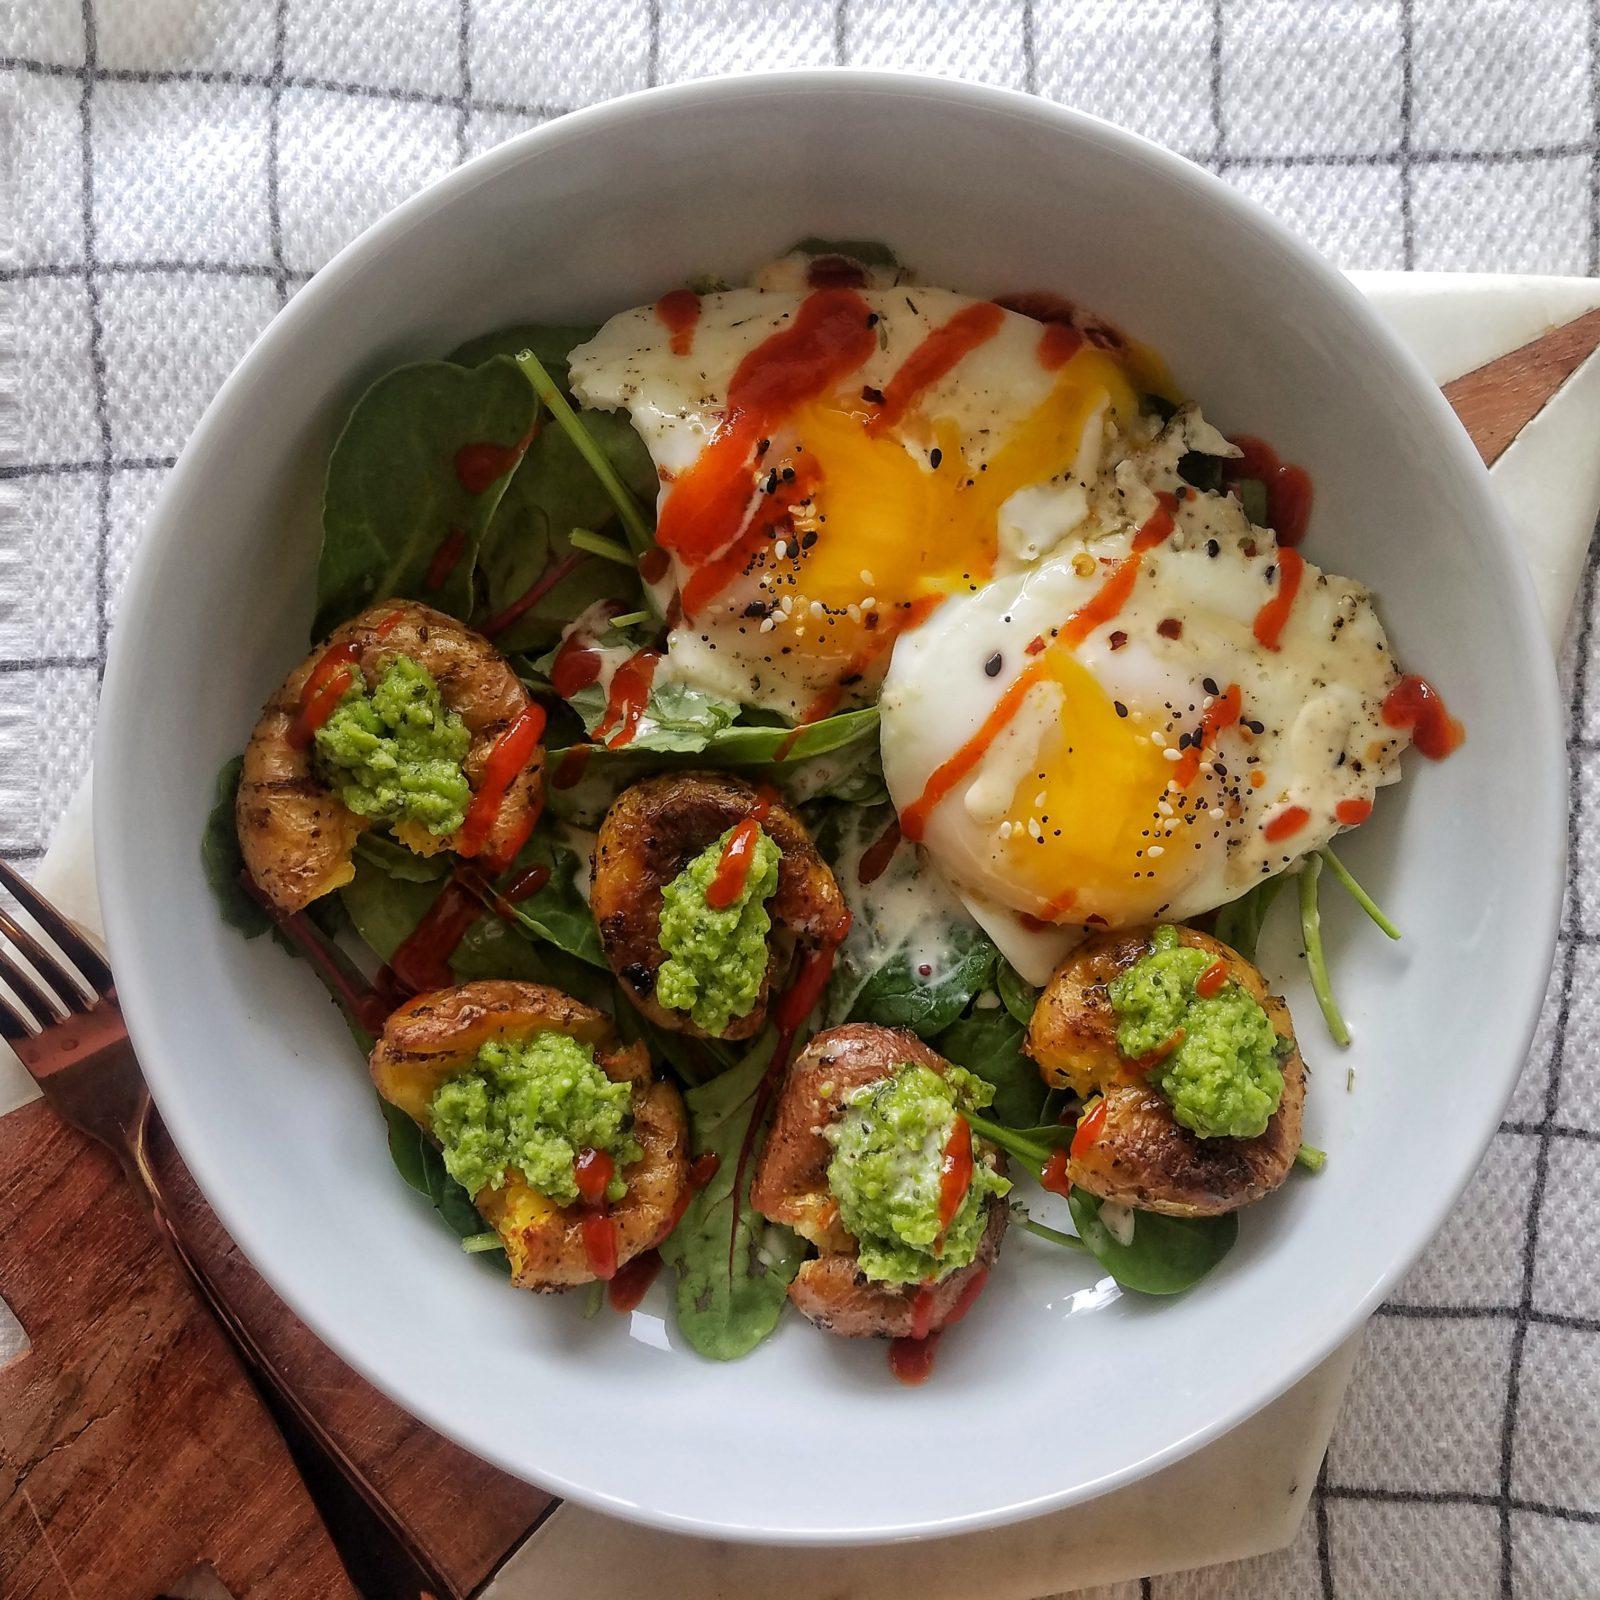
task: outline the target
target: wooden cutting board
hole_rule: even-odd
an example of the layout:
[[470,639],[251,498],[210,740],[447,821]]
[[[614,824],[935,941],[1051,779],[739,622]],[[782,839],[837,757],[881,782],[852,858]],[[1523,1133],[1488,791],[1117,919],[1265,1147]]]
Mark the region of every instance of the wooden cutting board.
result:
[[353,1599],[354,1593],[276,1430],[223,1339],[145,1224],[115,1162],[34,1102],[0,1120],[0,1290],[30,1338],[32,1347],[0,1371],[0,1593],[12,1600],[146,1600],[167,1590],[198,1564],[208,1563],[233,1595],[258,1600]]
[[[354,1600],[354,1591],[269,1417],[222,1336],[153,1236],[113,1159],[34,1102],[0,1120],[0,1291],[31,1340],[31,1349],[0,1371],[0,1595],[13,1600],[152,1600],[196,1565],[209,1564],[236,1600]],[[477,1588],[552,1503],[550,1497],[478,1461],[408,1417],[341,1362],[301,1324],[245,1262],[204,1203],[163,1134],[154,1146],[165,1187],[194,1247],[267,1353],[299,1378],[298,1389],[462,1596]]]

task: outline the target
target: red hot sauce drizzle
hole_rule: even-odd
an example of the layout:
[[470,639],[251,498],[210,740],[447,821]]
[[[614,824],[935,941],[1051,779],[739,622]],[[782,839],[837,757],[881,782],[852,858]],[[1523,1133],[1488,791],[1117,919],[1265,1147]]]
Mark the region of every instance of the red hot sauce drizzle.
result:
[[814,257],[808,265],[806,276],[808,286],[813,289],[830,288],[862,288],[866,286],[867,278],[865,269],[858,263],[838,253]]
[[882,404],[866,426],[869,435],[878,435],[900,421],[920,394],[947,375],[966,355],[994,336],[1004,321],[1005,311],[994,302],[978,302],[962,309],[932,331],[913,349],[884,388]]
[[1046,325],[1040,338],[1037,350],[1039,362],[1046,370],[1053,371],[1063,366],[1078,352],[1084,342],[1082,333],[1069,322],[1053,322]]
[[1415,748],[1430,760],[1442,760],[1459,747],[1465,740],[1465,726],[1452,716],[1438,691],[1425,679],[1413,673],[1402,677],[1386,695],[1381,712],[1384,721],[1389,727],[1411,729]]
[[452,526],[436,550],[425,575],[425,586],[431,591],[439,589],[448,579],[458,563],[465,548],[467,536],[464,529]]
[[[459,854],[470,857],[480,853],[491,836],[507,791],[531,759],[543,734],[546,718],[542,707],[532,703],[522,710],[491,747],[479,782],[458,835],[456,847]],[[526,841],[525,832],[514,847],[503,850],[500,866],[507,864]],[[534,821],[530,815],[526,828],[530,833]]]
[[354,680],[361,647],[353,640],[329,648],[319,660],[302,688],[297,713],[285,737],[291,749],[302,750],[309,746],[316,731],[327,721]]
[[762,793],[747,816],[732,829],[704,895],[709,907],[720,910],[729,908],[743,893],[758,843],[762,823],[770,813],[772,796]]
[[663,295],[654,305],[655,316],[670,331],[669,348],[674,356],[687,357],[692,351],[695,330],[701,313],[701,298],[690,289],[677,289]]
[[1266,649],[1277,651],[1281,648],[1281,635],[1290,615],[1300,587],[1305,563],[1297,551],[1291,548],[1280,548],[1277,556],[1278,586],[1274,596],[1260,608],[1253,622],[1254,637]]
[[662,655],[658,651],[646,649],[637,652],[620,665],[612,677],[606,710],[594,733],[594,741],[614,750],[632,742],[647,705],[656,669]]
[[1268,520],[1281,548],[1299,545],[1305,536],[1313,500],[1311,478],[1303,467],[1283,462],[1270,444],[1253,436],[1240,436],[1229,440],[1244,453],[1240,458],[1228,460],[1224,466],[1225,481],[1232,484],[1243,478],[1256,478],[1263,482],[1267,493]]
[[869,306],[853,288],[823,287],[808,295],[789,322],[744,357],[729,383],[726,418],[692,467],[675,480],[660,512],[657,543],[693,568],[704,564],[731,546],[745,521],[753,486],[752,470],[760,440],[771,437],[779,423],[801,405],[832,390],[877,348]]
[[454,457],[454,469],[458,482],[464,491],[472,495],[482,494],[515,466],[531,442],[537,430],[535,425],[513,444],[503,445],[487,441],[471,442],[460,447]]
[[925,1330],[931,1315],[931,1291],[926,1288],[920,1290],[918,1300],[913,1306],[913,1335],[891,1340],[888,1359],[891,1372],[901,1382],[913,1386],[924,1382],[931,1374],[939,1340],[944,1332],[961,1321],[970,1310],[986,1283],[989,1269],[985,1267],[974,1270],[938,1332],[915,1333],[920,1324]]

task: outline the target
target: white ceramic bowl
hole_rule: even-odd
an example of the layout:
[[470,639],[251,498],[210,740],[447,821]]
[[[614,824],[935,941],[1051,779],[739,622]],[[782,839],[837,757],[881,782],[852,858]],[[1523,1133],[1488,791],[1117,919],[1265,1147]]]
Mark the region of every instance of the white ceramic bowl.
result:
[[[173,473],[142,544],[115,634],[100,723],[96,817],[106,921],[126,1014],[161,1110],[206,1195],[252,1261],[317,1333],[401,1404],[475,1452],[564,1495],[663,1527],[774,1541],[853,1541],[972,1528],[1081,1500],[1157,1468],[1239,1422],[1311,1368],[1378,1303],[1435,1230],[1481,1156],[1522,1063],[1547,975],[1563,874],[1564,773],[1550,651],[1481,466],[1439,395],[1345,281],[1247,201],[1186,162],[1100,122],[1011,93],[908,76],[805,72],[689,84],[619,100],[515,139],[433,185],[363,235],[303,290],[222,388]],[[1470,731],[1465,750],[1440,766],[1417,760],[1346,854],[1407,935],[1391,946],[1330,890],[1332,968],[1358,1039],[1346,1056],[1329,1045],[1285,943],[1279,962],[1314,1073],[1306,1133],[1330,1161],[1245,1216],[1238,1248],[1196,1292],[1173,1304],[1114,1297],[1091,1265],[1017,1233],[989,1289],[918,1391],[892,1382],[879,1345],[829,1339],[795,1318],[744,1364],[719,1367],[680,1348],[661,1284],[638,1313],[583,1323],[576,1303],[517,1294],[465,1254],[391,1169],[367,1074],[309,972],[263,940],[247,945],[218,923],[196,848],[218,764],[242,744],[260,702],[307,645],[322,472],[334,432],[362,387],[390,367],[512,320],[601,318],[706,270],[738,275],[806,234],[885,238],[931,282],[983,293],[1054,288],[1154,344],[1222,426],[1262,433],[1315,476],[1314,559],[1373,584],[1401,658],[1438,681]]]

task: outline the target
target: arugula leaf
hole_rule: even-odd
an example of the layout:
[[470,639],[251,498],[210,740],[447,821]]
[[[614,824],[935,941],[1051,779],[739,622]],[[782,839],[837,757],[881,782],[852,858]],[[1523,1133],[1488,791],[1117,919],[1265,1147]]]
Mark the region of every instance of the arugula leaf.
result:
[[[735,704],[679,682],[669,681],[651,691],[637,732],[625,748],[631,752],[697,753],[706,750],[722,731],[729,728],[741,709]],[[607,697],[596,684],[572,694],[568,702],[582,719],[586,732],[592,736],[606,715]]]
[[[503,652],[541,649],[555,641],[565,625],[598,600],[613,600],[630,607],[641,592],[637,571],[573,550],[569,536],[574,528],[598,530],[616,521],[616,507],[567,432],[547,423],[534,440],[506,490],[483,540],[480,563],[491,618],[503,612],[572,555],[581,557],[526,611],[494,636]],[[660,486],[648,452],[625,414],[586,410],[582,415],[587,430],[623,481],[648,505]],[[513,369],[531,399],[532,393],[519,369]]]
[[1190,1288],[1216,1266],[1234,1245],[1238,1229],[1237,1214],[1200,1218],[1179,1218],[1146,1211],[1135,1211],[1132,1243],[1121,1245],[1100,1221],[1101,1199],[1075,1186],[1068,1197],[1069,1210],[1081,1241],[1122,1287],[1148,1295],[1172,1295]]
[[245,891],[240,882],[244,861],[237,834],[235,804],[243,763],[243,756],[236,756],[222,766],[217,776],[215,800],[201,836],[201,858],[205,876],[223,920],[250,939],[273,927],[271,914]]
[[996,986],[1003,1005],[1012,1017],[1025,1028],[1030,1024],[1041,990],[1025,981],[1009,962],[1002,957],[997,966]]
[[[376,382],[357,402],[331,454],[325,488],[314,636],[319,638],[373,600],[393,595],[420,599],[463,619],[471,609],[477,553],[513,474],[503,475],[480,494],[469,493],[456,476],[455,456],[463,446],[478,442],[512,447],[529,433],[539,405],[513,361],[497,358],[470,370],[449,362],[421,362],[399,367]],[[432,571],[444,545],[459,536],[462,549],[446,574]]]
[[731,1360],[745,1355],[772,1332],[785,1304],[788,1286],[804,1258],[805,1244],[787,1228],[768,1222],[750,1207],[749,1193],[756,1162],[748,1159],[738,1195],[734,1195],[739,1161],[759,1100],[759,1089],[776,1047],[776,1033],[769,1027],[735,1066],[686,1095],[694,1155],[714,1152],[720,1162],[710,1182],[693,1197],[680,1223],[661,1247],[661,1254],[677,1273],[676,1308],[678,1324],[690,1346],[711,1359]]
[[1035,1124],[1040,1120],[1047,1089],[1034,1063],[1022,1053],[1025,1028],[1004,1006],[986,1010],[974,1010],[954,1022],[934,1040],[934,1048],[947,1059],[974,1072],[995,1088],[995,1097],[989,1109],[995,1120],[1017,1128]]
[[[396,1169],[410,1187],[427,1197],[452,1231],[461,1239],[475,1239],[484,1234],[486,1225],[467,1191],[450,1177],[439,1152],[410,1116],[380,1097],[379,1104],[387,1126],[387,1146]],[[475,1248],[472,1253],[485,1256],[506,1272],[510,1269],[502,1248]]]
[[476,367],[497,356],[514,357],[525,350],[531,350],[564,390],[570,391],[569,370],[571,352],[598,333],[598,325],[517,324],[468,340],[449,353],[446,359],[461,366]]

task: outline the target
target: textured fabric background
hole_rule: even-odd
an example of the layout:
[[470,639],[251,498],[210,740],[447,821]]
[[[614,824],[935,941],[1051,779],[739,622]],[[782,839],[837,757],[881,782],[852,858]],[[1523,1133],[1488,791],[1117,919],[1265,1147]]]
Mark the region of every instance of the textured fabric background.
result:
[[[0,6],[0,116],[6,156],[0,222],[13,232],[0,259],[0,854],[34,861],[86,763],[107,636],[141,521],[203,406],[256,334],[332,252],[396,202],[458,161],[568,109],[633,89],[710,72],[835,63],[922,68],[1026,89],[1121,121],[1212,167],[1347,267],[1600,273],[1600,0],[629,0],[12,0]],[[1374,1325],[1301,1540],[1281,1556],[1104,1591],[1115,1598],[1288,1597],[1585,1600],[1600,1595],[1600,851],[1585,820],[1600,798],[1600,691],[1588,693],[1596,581],[1591,561],[1565,654],[1574,769],[1573,890],[1544,1022],[1507,1122],[1448,1228]]]

